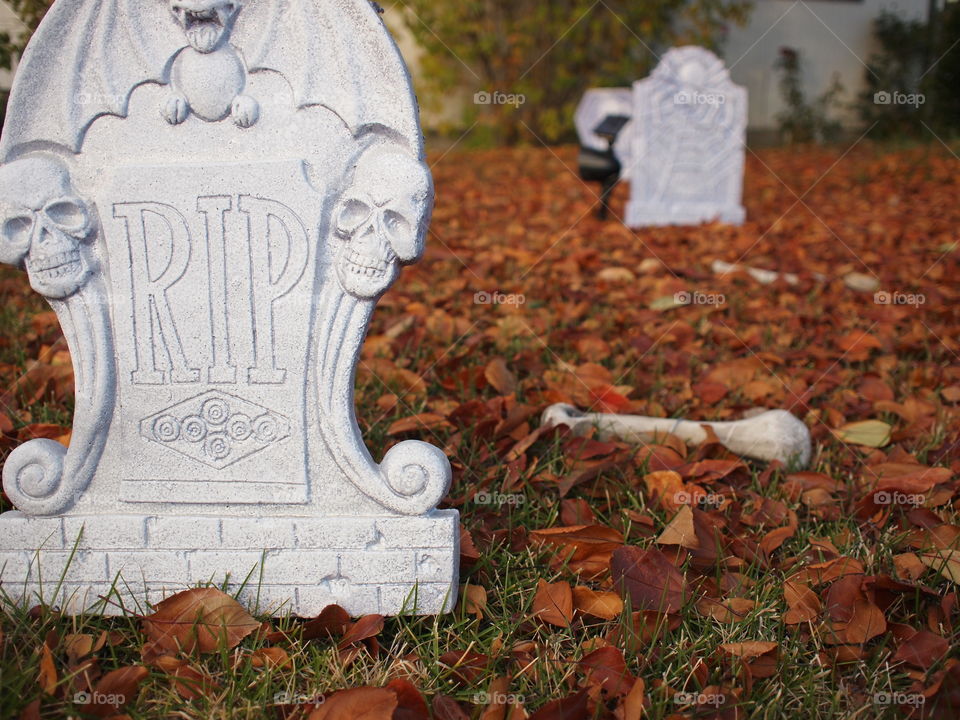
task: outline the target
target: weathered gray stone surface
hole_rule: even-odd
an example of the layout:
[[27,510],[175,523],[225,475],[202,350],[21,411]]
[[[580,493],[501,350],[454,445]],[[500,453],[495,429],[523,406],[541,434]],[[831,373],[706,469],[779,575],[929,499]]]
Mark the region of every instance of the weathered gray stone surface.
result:
[[746,219],[742,201],[747,115],[747,90],[733,83],[722,61],[705,48],[689,46],[671,49],[663,57],[651,76],[634,84],[633,151],[630,200],[626,212],[626,223],[632,227],[695,224],[717,220],[739,225]]
[[[80,612],[114,584],[129,606],[200,582],[229,580],[266,610],[312,615],[334,601],[358,613],[440,612],[453,606],[457,589],[458,513],[434,510],[450,486],[450,464],[440,449],[415,441],[398,444],[377,464],[363,443],[353,408],[354,369],[376,301],[422,252],[434,196],[406,66],[368,0],[60,0],[47,16],[20,65],[0,148],[1,261],[22,266],[59,316],[74,358],[77,398],[71,447],[39,439],[16,448],[3,467],[4,489],[19,510],[0,516],[0,582],[9,594],[33,603],[39,595]],[[56,583],[70,553],[75,554],[61,588]]]

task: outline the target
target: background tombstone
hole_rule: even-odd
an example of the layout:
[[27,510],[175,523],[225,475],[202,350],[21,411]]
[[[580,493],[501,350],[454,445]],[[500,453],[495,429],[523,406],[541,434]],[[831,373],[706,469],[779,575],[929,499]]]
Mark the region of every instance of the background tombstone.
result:
[[113,614],[119,606],[97,604],[98,594],[135,609],[195,583],[225,580],[251,608],[311,616],[333,602],[353,613],[444,612],[456,601],[459,528],[457,512],[434,510],[450,486],[451,466],[442,451],[421,442],[401,442],[377,465],[363,443],[353,402],[354,370],[374,306],[405,265],[420,258],[434,196],[406,66],[368,0],[157,0],[60,0],[47,15],[21,62],[0,147],[0,260],[26,267],[32,285],[56,309],[71,349],[76,373],[76,407],[71,447],[37,439],[15,449],[3,468],[4,489],[19,510],[0,516],[0,581],[8,594],[30,605],[41,598],[75,613],[92,607]]
[[716,220],[740,225],[745,219],[742,197],[747,117],[747,94],[745,89],[734,84],[721,60],[709,51],[699,47],[688,46],[673,49],[666,53],[650,77],[635,83],[633,120],[634,156],[631,175],[631,195],[626,214],[626,223],[630,226],[697,224]]
[[[614,115],[631,117],[634,111],[633,94],[632,88],[590,88],[584,95],[575,112],[574,121],[581,147],[604,153],[608,148],[608,140],[597,135],[594,131],[606,117]],[[631,124],[627,124],[621,131],[614,145],[614,154],[621,164],[625,175],[632,166],[633,148],[633,133]]]

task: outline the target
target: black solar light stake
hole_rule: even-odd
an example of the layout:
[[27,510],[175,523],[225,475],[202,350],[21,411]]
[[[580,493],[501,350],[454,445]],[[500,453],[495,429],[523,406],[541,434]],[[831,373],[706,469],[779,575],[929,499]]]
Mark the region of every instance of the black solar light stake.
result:
[[601,202],[598,212],[598,218],[602,220],[608,219],[609,211],[609,198],[619,179],[622,169],[622,165],[616,157],[613,148],[619,134],[630,120],[628,116],[618,115],[609,115],[594,129],[594,133],[608,142],[608,148],[604,151],[598,151],[591,148],[581,147],[579,158],[580,177],[585,181],[602,183]]

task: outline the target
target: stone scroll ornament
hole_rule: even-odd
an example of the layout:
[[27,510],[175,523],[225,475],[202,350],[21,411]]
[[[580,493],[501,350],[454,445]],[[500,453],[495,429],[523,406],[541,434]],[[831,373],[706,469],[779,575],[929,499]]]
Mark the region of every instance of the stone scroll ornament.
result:
[[452,467],[442,451],[422,441],[402,441],[376,462],[363,441],[354,406],[355,372],[374,307],[402,270],[422,257],[433,201],[433,184],[424,159],[417,107],[405,64],[373,5],[366,0],[58,0],[39,28],[20,63],[0,144],[0,261],[26,269],[30,283],[55,309],[71,351],[76,380],[74,429],[69,449],[50,440],[32,440],[12,451],[3,468],[3,489],[17,509],[0,516],[0,585],[28,605],[44,600],[73,612],[136,610],[197,583],[225,583],[256,610],[309,616],[336,602],[352,613],[443,613],[457,600],[459,525],[457,511],[436,509],[448,491]]

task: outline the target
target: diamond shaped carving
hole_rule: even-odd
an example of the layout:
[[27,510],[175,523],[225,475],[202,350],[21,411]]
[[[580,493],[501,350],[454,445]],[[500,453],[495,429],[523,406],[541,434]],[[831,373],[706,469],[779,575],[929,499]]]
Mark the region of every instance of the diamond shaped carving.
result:
[[285,417],[264,407],[235,396],[216,391],[211,391],[174,405],[142,420],[140,427],[141,437],[216,469],[223,469],[289,437],[290,433],[290,421]]

